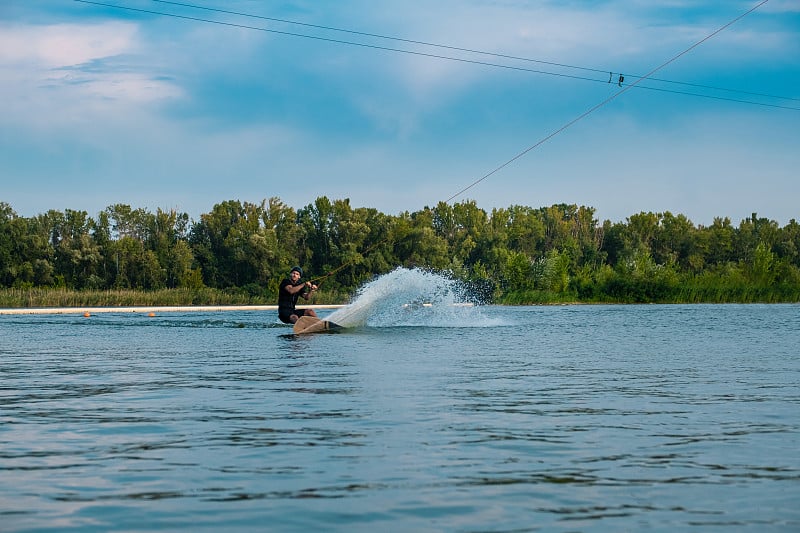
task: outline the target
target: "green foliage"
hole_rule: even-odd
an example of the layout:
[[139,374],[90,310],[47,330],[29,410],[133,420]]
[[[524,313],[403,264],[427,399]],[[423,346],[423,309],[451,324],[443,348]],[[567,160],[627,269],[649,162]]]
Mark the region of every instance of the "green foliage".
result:
[[93,218],[81,210],[49,211],[31,218],[19,217],[8,203],[0,202],[0,289],[6,306],[45,305],[100,305],[232,303],[274,303],[279,282],[296,263],[324,288],[316,295],[317,303],[344,303],[362,283],[401,265],[449,272],[473,287],[477,300],[507,303],[615,302],[800,302],[800,225],[794,220],[784,227],[755,214],[735,227],[728,218],[715,218],[711,227],[697,226],[682,214],[640,212],[619,223],[598,222],[591,207],[562,204],[539,208],[516,205],[486,213],[473,202],[444,203],[391,217],[372,208],[352,208],[349,199],[320,198],[296,211],[275,197],[254,204],[231,199],[215,205],[197,221],[175,210],[151,212],[121,204],[110,206]]
[[544,266],[542,278],[542,284],[545,290],[558,294],[566,292],[569,285],[569,272],[570,258],[566,251],[559,251],[552,248],[547,254]]

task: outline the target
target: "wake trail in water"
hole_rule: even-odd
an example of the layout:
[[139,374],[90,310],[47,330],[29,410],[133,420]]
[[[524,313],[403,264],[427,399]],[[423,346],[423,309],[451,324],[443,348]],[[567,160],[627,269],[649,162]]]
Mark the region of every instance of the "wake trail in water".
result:
[[442,275],[417,269],[398,268],[393,271],[363,285],[358,291],[352,303],[332,313],[327,319],[346,327],[368,326],[377,327],[418,326],[437,327],[489,327],[497,325],[497,321],[483,316],[479,307],[472,304],[469,291],[463,284]]

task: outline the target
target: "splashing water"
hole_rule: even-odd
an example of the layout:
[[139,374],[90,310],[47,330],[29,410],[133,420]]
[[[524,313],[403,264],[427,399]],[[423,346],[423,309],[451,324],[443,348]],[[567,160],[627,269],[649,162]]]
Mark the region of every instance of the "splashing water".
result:
[[399,268],[362,286],[351,304],[332,313],[328,319],[343,326],[352,327],[367,325],[377,327],[411,326],[486,327],[496,325],[494,321],[483,316],[479,308],[468,303],[469,291],[459,282],[438,274],[416,269]]

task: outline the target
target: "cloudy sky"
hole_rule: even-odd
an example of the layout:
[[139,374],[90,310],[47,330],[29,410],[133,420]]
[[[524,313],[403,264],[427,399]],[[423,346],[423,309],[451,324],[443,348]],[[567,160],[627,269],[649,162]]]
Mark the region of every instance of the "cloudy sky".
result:
[[150,0],[106,0],[96,3],[71,0],[3,0],[0,6],[0,197],[23,217],[55,209],[85,209],[91,216],[116,202],[149,209],[179,209],[195,219],[224,199],[257,202],[274,196],[299,209],[322,195],[398,215],[446,200],[479,181],[452,201],[474,200],[485,210],[517,204],[535,207],[564,203],[593,206],[600,220],[622,221],[640,211],[683,213],[697,224],[710,224],[715,216],[729,216],[735,224],[753,212],[784,224],[800,215],[800,0],[772,0],[630,88],[634,82],[756,6],[761,0],[552,0],[325,1],[189,0],[181,4]]

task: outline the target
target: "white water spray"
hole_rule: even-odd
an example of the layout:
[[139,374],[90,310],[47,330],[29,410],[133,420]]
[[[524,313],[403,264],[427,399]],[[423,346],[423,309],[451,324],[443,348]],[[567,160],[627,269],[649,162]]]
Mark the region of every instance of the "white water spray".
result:
[[484,317],[478,307],[473,306],[468,300],[468,292],[462,283],[437,274],[417,269],[399,268],[362,286],[351,304],[332,313],[327,319],[347,327],[354,327],[367,325],[377,327],[411,326],[484,327],[495,325],[492,321]]

